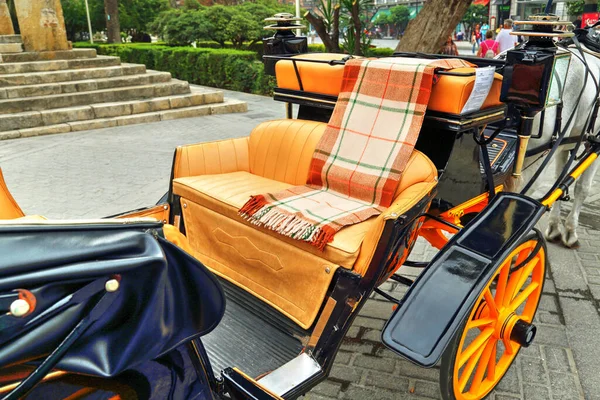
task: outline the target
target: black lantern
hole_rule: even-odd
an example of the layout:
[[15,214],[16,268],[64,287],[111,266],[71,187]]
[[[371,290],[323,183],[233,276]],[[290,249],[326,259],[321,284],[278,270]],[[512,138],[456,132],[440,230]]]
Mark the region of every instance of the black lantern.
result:
[[[264,22],[275,22],[263,28],[266,30],[274,30],[275,33],[273,37],[263,39],[263,55],[290,55],[308,53],[307,37],[303,36],[296,36],[293,31],[299,29],[306,28],[298,23],[302,18],[297,18],[288,13],[279,13],[270,18],[266,18]],[[264,59],[265,68],[265,72],[270,75],[275,75],[275,64],[278,60]]]
[[570,24],[565,22],[559,22],[557,17],[553,15],[540,15],[530,17],[531,21],[519,21],[514,23],[518,25],[531,25],[533,29],[514,32],[510,34],[527,36],[528,40],[524,45],[516,49],[508,51],[501,94],[501,101],[514,104],[527,114],[535,114],[543,109],[561,103],[564,85],[570,61],[570,52],[557,49],[553,41],[553,37],[569,37],[574,35],[570,32],[555,31],[554,26]]

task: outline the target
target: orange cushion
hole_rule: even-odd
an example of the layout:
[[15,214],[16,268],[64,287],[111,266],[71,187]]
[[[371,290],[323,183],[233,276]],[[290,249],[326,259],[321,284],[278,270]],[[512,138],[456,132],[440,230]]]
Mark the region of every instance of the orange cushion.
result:
[[[475,76],[461,76],[439,75],[439,80],[434,84],[428,106],[428,110],[453,114],[459,114],[467,101],[473,89]],[[320,63],[302,62],[296,62],[303,86],[304,91],[327,95],[338,96],[341,87],[344,65],[332,65]],[[300,90],[297,77],[291,61],[284,60],[277,62],[276,67],[277,84],[279,88],[295,90]],[[481,109],[501,105],[500,94],[502,79],[501,74],[496,74],[490,92]],[[338,60],[348,55],[325,53],[305,54],[294,57],[303,59]],[[456,68],[452,72],[463,73],[474,72],[476,68]]]

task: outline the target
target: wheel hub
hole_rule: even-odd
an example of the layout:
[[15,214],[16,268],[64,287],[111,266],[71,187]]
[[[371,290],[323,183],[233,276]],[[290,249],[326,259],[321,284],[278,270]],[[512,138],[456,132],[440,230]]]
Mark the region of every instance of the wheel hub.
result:
[[503,340],[506,342],[511,341],[518,344],[523,347],[528,347],[533,341],[535,337],[537,329],[535,325],[527,322],[516,315],[513,311],[507,310],[500,313],[495,326],[495,330],[493,336],[498,339]]

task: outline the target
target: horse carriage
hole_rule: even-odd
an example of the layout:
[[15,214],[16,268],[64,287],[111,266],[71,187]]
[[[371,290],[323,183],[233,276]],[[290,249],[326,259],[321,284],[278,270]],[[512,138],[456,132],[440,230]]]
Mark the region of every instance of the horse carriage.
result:
[[[552,30],[559,22],[546,14],[529,23],[528,42],[508,52],[505,61],[407,53],[376,61],[331,54],[282,54],[281,48],[302,48],[302,41],[288,31],[296,26],[286,17],[276,18],[283,33],[267,44],[266,66],[276,74],[275,99],[286,103],[287,118],[259,124],[248,137],[178,147],[175,152],[168,194],[155,206],[96,221],[51,221],[23,213],[0,178],[0,305],[5,312],[0,319],[0,392],[4,398],[134,399],[163,398],[295,399],[328,377],[341,342],[361,308],[374,291],[397,306],[383,331],[381,340],[389,349],[423,367],[440,366],[440,389],[443,399],[484,399],[501,380],[522,347],[530,346],[536,335],[534,320],[548,264],[545,239],[534,226],[555,201],[566,198],[569,187],[600,155],[598,133],[577,137],[574,154],[548,193],[540,199],[505,191],[521,175],[530,137],[537,138],[533,118],[547,108],[560,106],[571,53],[555,47],[553,37],[570,35]],[[440,251],[430,262],[409,260],[410,253],[419,235]],[[409,286],[404,298],[397,299],[377,287],[389,279]],[[565,136],[559,120],[556,139],[547,146],[552,156]],[[415,281],[403,275],[403,264],[424,270]],[[293,208],[321,195],[318,207]]]

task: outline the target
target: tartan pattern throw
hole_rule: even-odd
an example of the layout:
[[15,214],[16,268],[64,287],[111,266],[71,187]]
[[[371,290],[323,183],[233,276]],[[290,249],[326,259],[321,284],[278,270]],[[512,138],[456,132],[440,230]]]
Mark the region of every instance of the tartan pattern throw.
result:
[[341,90],[330,121],[314,152],[306,185],[293,187],[280,193],[255,195],[239,210],[240,215],[256,225],[265,227],[295,239],[306,241],[322,250],[333,238],[334,234],[346,225],[359,223],[385,210],[392,202],[401,176],[417,140],[431,92],[435,70],[439,68],[447,69],[470,66],[467,62],[457,59],[435,60],[412,58],[387,58],[383,59],[353,59],[346,62]]

